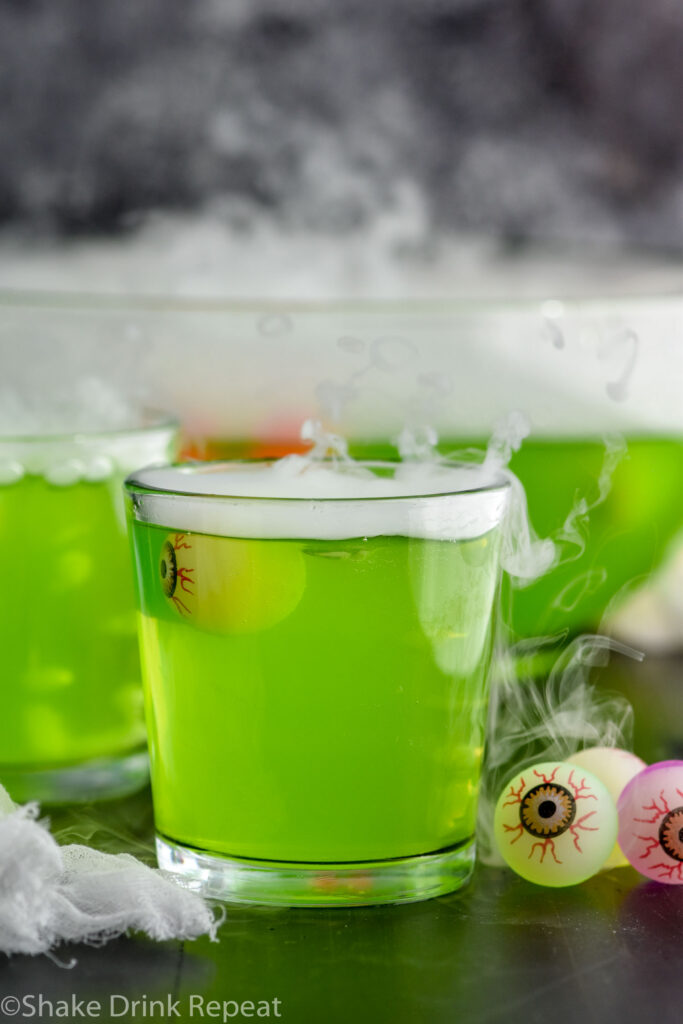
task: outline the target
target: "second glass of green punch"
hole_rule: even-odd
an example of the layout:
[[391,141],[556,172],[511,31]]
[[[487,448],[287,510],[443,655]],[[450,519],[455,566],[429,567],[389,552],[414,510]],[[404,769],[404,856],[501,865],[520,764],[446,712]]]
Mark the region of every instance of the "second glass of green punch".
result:
[[174,457],[178,424],[160,415],[132,415],[124,428],[0,436],[0,542],[3,552],[3,585],[0,589],[0,633],[3,645],[3,667],[0,679],[0,780],[14,800],[58,803],[120,796],[145,786],[148,775],[133,592],[123,512],[122,481],[134,467]]
[[495,474],[484,480],[472,469],[409,467],[378,463],[333,469],[323,461],[290,476],[283,463],[234,462],[147,469],[127,481],[129,521],[138,587],[139,618],[159,863],[205,894],[239,901],[316,906],[416,901],[454,890],[467,881],[473,867],[475,816],[488,696],[488,675],[499,578],[501,528],[508,496],[507,481]]

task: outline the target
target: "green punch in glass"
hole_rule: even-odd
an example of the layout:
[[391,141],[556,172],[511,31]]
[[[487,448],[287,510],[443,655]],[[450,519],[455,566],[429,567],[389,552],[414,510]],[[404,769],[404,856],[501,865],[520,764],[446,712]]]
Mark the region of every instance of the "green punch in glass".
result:
[[173,457],[176,424],[150,417],[127,430],[60,435],[0,437],[0,544],[2,551],[2,585],[0,589],[0,629],[3,651],[0,697],[0,780],[16,801],[60,802],[120,795],[143,785],[148,776],[139,659],[136,638],[134,591],[126,538],[121,482],[132,468]]
[[296,458],[278,463],[218,463],[150,469],[127,479],[128,510],[138,589],[139,619],[159,863],[205,894],[240,901],[313,906],[415,901],[457,889],[467,880],[473,866],[475,815],[487,706],[492,627],[498,594],[501,529],[509,485],[500,477],[462,468],[377,463],[337,467]]

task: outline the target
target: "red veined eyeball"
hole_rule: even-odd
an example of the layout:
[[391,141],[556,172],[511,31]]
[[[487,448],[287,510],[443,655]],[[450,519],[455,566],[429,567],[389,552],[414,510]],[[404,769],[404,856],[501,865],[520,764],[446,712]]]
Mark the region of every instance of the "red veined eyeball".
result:
[[619,844],[629,862],[642,874],[657,881],[669,884],[683,884],[683,761],[662,761],[647,767],[631,780],[624,789],[618,802],[619,824]]
[[168,604],[183,621],[211,632],[229,634],[250,633],[270,628],[288,616],[297,606],[303,595],[306,577],[304,558],[296,542],[273,540],[244,540],[189,533],[169,533],[161,544],[158,557],[158,575],[159,585]]
[[576,884],[598,872],[612,851],[617,833],[617,816],[614,802],[603,784],[590,772],[568,763],[543,762],[524,769],[508,782],[501,793],[495,812],[494,833],[501,854],[508,865],[523,878],[544,886],[558,887]]

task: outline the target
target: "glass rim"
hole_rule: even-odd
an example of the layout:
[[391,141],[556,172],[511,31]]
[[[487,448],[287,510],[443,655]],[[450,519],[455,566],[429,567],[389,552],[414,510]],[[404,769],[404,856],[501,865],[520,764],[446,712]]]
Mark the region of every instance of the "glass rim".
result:
[[0,448],[15,445],[75,444],[92,441],[110,441],[120,438],[124,439],[142,435],[149,435],[158,432],[179,430],[181,425],[179,418],[170,413],[152,409],[144,408],[137,411],[141,417],[148,418],[149,422],[142,421],[136,426],[87,430],[80,430],[38,433],[33,432],[27,433],[6,434],[0,431]]
[[[335,505],[392,503],[453,498],[464,496],[507,491],[512,485],[503,473],[497,470],[493,479],[484,484],[453,490],[408,494],[333,497],[291,496],[237,495],[204,491],[200,492],[175,488],[156,486],[140,482],[137,478],[140,473],[160,470],[191,469],[201,470],[206,467],[235,466],[272,466],[279,460],[271,458],[244,458],[226,460],[186,461],[152,465],[133,471],[124,481],[125,490],[129,493],[154,495],[163,498],[173,498],[194,499],[201,503],[206,500],[231,503],[252,503],[256,506],[281,502],[290,505]],[[407,464],[397,460],[354,460],[356,464],[365,467],[395,467]],[[476,468],[480,463],[444,463],[437,464],[443,469]],[[318,460],[327,465],[334,463],[334,458]]]
[[318,297],[297,297],[257,295],[241,298],[211,294],[205,295],[164,293],[83,291],[51,289],[0,288],[0,309],[54,310],[67,313],[84,311],[171,314],[277,315],[282,314],[303,315],[336,313],[389,314],[468,316],[485,314],[540,313],[548,300],[558,300],[568,312],[602,313],[607,308],[626,308],[632,312],[640,307],[680,308],[683,303],[680,289],[673,285],[635,292],[625,284],[622,289],[611,291],[590,290],[578,293],[551,286],[539,292],[517,296],[503,292],[481,295],[415,297],[381,296],[376,298],[347,296],[343,293]]

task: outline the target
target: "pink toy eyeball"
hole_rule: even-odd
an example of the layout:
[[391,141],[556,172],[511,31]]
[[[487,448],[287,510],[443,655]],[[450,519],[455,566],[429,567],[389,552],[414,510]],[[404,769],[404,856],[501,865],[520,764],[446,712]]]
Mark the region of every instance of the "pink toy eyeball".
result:
[[642,874],[656,881],[677,885],[683,884],[683,761],[672,760],[657,763],[646,768],[632,779],[625,787],[618,802],[619,826],[619,845],[630,863]]
[[501,793],[495,810],[494,833],[499,850],[509,867],[522,877],[539,885],[559,887],[577,884],[598,872],[611,853],[616,839],[618,823],[615,805],[604,785],[591,772],[568,763],[544,762],[529,767],[510,780]]
[[[567,758],[568,763],[576,765],[591,772],[605,785],[616,806],[621,793],[628,782],[641,771],[647,767],[646,763],[634,754],[620,748],[595,747],[584,749]],[[601,869],[604,870],[627,865],[628,861],[616,842],[614,848]]]

